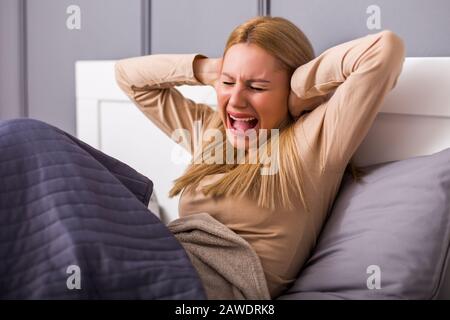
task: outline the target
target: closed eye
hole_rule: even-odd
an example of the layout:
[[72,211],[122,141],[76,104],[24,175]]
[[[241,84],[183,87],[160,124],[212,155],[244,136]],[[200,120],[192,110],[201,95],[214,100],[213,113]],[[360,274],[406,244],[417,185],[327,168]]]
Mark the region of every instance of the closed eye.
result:
[[[257,91],[265,91],[266,89],[254,87],[252,86],[250,86],[250,89]],[[225,82],[224,80],[223,84],[228,85],[234,85],[234,83],[232,82]]]
[[253,87],[249,87],[253,90],[260,91],[264,91],[267,89]]

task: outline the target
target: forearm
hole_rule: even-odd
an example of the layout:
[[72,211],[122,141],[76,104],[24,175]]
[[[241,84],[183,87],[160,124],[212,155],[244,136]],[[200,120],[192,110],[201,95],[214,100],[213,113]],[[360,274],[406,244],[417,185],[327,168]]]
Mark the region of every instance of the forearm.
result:
[[157,89],[162,89],[184,84],[191,85],[201,85],[202,83],[198,81],[194,75],[193,66],[193,62],[196,57],[202,55],[196,54],[156,54],[119,60],[115,66],[115,72],[116,80],[121,89],[131,96],[137,91]]
[[193,62],[199,54],[161,54],[159,55],[151,55],[120,60],[115,65],[116,80],[118,85],[144,114],[158,127],[171,138],[175,129],[187,129],[192,134],[195,122],[200,121],[206,124],[206,120],[213,111],[208,105],[196,102],[183,96],[174,86],[183,85],[203,85],[194,75]]
[[401,66],[404,58],[404,45],[402,40],[393,32],[386,30],[375,34],[371,34],[333,47],[325,51],[319,56],[307,63],[297,68],[291,79],[291,90],[300,100],[301,107],[297,106],[297,108],[307,109],[311,107],[312,103],[324,100],[320,98],[328,96],[353,73],[363,73],[375,69],[380,73],[380,81],[383,77],[383,74],[395,73],[394,77],[398,76],[399,70],[398,66]]

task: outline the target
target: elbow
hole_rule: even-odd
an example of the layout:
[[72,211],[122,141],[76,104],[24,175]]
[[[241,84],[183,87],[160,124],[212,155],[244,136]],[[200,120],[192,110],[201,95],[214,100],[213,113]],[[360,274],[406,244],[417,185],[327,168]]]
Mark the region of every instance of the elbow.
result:
[[126,78],[123,68],[121,59],[115,63],[114,68],[115,80],[120,89],[129,95],[130,91],[130,87],[129,83]]
[[385,53],[385,60],[389,66],[389,67],[393,68],[402,66],[405,58],[405,50],[406,52],[405,44],[402,38],[391,30],[385,30],[381,32],[380,31],[382,47]]
[[396,85],[399,77],[402,71],[405,58],[405,44],[402,38],[392,31],[390,30],[385,30],[381,32],[381,42],[384,53],[383,62],[385,74],[389,76],[391,84],[390,86],[392,90]]

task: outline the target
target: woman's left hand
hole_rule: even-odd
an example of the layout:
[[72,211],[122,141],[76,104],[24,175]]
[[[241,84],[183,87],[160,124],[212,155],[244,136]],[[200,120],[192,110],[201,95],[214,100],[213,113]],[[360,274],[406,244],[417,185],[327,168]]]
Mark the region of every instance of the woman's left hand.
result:
[[297,118],[304,112],[313,110],[327,100],[327,96],[318,96],[307,99],[303,99],[297,95],[291,90],[289,95],[288,102],[288,106],[290,114],[295,118]]

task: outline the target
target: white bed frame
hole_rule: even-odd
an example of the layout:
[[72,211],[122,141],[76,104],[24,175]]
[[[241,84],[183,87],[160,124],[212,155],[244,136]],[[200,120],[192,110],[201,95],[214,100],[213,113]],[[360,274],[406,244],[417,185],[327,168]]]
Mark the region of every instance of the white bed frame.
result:
[[[169,199],[167,195],[173,180],[181,175],[187,164],[170,161],[172,153],[177,150],[185,155],[188,162],[189,155],[169,139],[134,106],[116,84],[114,76],[114,61],[78,61],[76,65],[76,123],[77,137],[98,149],[128,164],[151,179],[155,185],[155,192],[161,209],[163,221],[168,222],[178,217],[178,198]],[[362,166],[431,154],[450,147],[450,57],[407,57],[396,86],[387,96],[383,106],[368,134],[353,157],[355,164]],[[215,107],[216,101],[215,91],[212,87],[200,86],[182,86],[177,88],[186,96],[195,101],[205,103]],[[441,297],[450,298],[450,276],[443,289]]]

